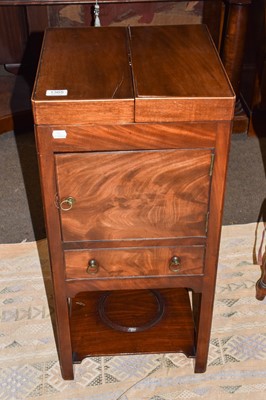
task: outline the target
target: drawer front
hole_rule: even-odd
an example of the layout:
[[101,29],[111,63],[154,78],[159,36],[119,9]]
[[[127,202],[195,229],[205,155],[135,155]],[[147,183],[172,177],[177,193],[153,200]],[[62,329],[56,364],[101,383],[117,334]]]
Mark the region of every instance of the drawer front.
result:
[[173,276],[203,274],[204,257],[205,251],[203,246],[196,246],[192,247],[162,247],[136,248],[98,249],[75,251],[65,251],[66,279],[83,279],[114,278],[130,277]]
[[[206,219],[208,210],[210,186],[210,173],[212,153],[209,149],[188,149],[184,150],[101,152],[60,154],[55,155],[57,178],[58,194],[59,198],[63,241],[104,240],[119,240],[144,238],[148,239],[171,238],[189,236],[206,236]],[[71,204],[68,199],[74,199]]]

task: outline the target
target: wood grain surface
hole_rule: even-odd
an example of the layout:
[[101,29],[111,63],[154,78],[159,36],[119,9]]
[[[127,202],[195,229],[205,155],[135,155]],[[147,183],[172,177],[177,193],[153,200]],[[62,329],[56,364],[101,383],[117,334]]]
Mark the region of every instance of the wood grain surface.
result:
[[[35,122],[39,124],[89,124],[144,122],[213,121],[232,120],[235,97],[224,70],[221,65],[218,54],[205,26],[201,25],[178,26],[166,26],[133,27],[71,28],[51,29],[47,31],[41,57],[42,63],[37,74],[36,83],[32,99]],[[64,90],[68,93],[63,96],[47,96],[46,90]],[[62,65],[68,66],[62,70]]]
[[[108,249],[98,249],[83,251],[65,251],[66,279],[83,279],[114,278],[128,277],[161,276],[168,275],[178,276],[184,274],[188,275],[197,274],[202,274],[203,270],[204,256],[205,254],[203,246],[185,247],[164,247],[159,246],[155,247],[130,248]],[[87,273],[88,264],[91,259],[95,259],[99,265],[99,270],[95,273]],[[174,271],[169,268],[169,264],[173,256],[178,256],[180,259],[180,264]]]
[[[84,125],[67,125],[41,126],[38,128],[39,134],[45,137],[47,141],[52,140],[54,152],[60,152],[91,151],[149,149],[196,148],[215,148],[216,132],[221,122],[197,123],[184,122],[180,123],[121,124],[118,129],[117,124],[103,125],[92,124]],[[66,134],[65,138],[55,139],[52,134],[56,130],[64,130]]]
[[[165,312],[161,321],[156,325],[147,331],[134,333],[127,333],[118,331],[111,328],[102,321],[97,310],[102,293],[101,292],[87,293],[82,293],[72,300],[72,314],[70,318],[71,330],[73,341],[74,360],[79,362],[85,357],[89,355],[99,355],[148,353],[153,352],[157,353],[174,351],[177,352],[183,352],[188,356],[195,356],[194,339],[194,325],[188,295],[186,289],[165,289],[160,292],[164,298],[165,306]],[[125,291],[120,293],[117,311],[112,313],[112,317],[118,319],[118,321],[128,321],[128,306],[136,319],[139,312],[141,324],[144,316],[145,320],[148,313],[154,314],[154,306],[147,298],[149,292],[145,291],[127,292]],[[144,303],[147,307],[145,311]],[[93,343],[93,347],[89,345]]]
[[166,29],[162,26],[144,27],[129,27],[133,79],[136,99],[136,122],[168,121],[203,120],[224,120],[232,118],[232,105],[235,98],[225,73],[221,67],[219,57],[212,43],[206,27],[201,25],[183,25],[181,26],[171,26]]
[[206,217],[208,209],[210,181],[211,150],[188,150],[113,152],[100,152],[68,154],[59,154],[55,156],[56,163],[59,203],[70,196],[77,200],[70,211],[61,211],[62,233],[63,241],[88,240],[113,240],[147,238],[165,238],[183,236],[206,236]]
[[[71,123],[81,121],[89,123],[94,122],[112,121],[117,123],[134,121],[134,99],[131,78],[131,73],[127,55],[127,37],[125,28],[119,27],[113,27],[110,35],[108,28],[97,29],[93,27],[84,28],[47,29],[45,36],[45,45],[43,46],[41,58],[42,60],[37,78],[38,83],[33,92],[33,107],[35,115],[35,122],[41,124],[66,122]],[[46,90],[67,90],[67,96],[46,96]],[[62,68],[62,65],[67,65],[67,68]]]

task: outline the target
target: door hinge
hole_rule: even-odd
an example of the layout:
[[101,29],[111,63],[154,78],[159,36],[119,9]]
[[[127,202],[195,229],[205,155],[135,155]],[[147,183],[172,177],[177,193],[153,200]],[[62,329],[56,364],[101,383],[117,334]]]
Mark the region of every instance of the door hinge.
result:
[[58,193],[55,193],[54,198],[54,204],[57,209],[61,208],[59,206],[59,198]]
[[205,231],[207,235],[208,230],[209,216],[209,210],[206,215],[206,220]]
[[212,176],[214,167],[214,163],[215,155],[216,154],[212,153],[211,156],[210,168],[209,175]]

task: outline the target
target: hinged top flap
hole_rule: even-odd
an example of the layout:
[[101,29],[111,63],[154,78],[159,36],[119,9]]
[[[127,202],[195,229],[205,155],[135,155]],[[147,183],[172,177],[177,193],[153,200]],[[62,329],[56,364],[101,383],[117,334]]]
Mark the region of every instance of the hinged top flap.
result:
[[134,86],[136,101],[135,122],[172,121],[215,120],[227,120],[232,118],[234,99],[234,94],[212,41],[205,25],[181,25],[177,26],[166,26],[130,27],[130,43]]
[[136,122],[162,122],[231,120],[233,116],[235,96],[207,29],[204,25],[182,25],[178,26],[119,27],[59,28],[48,29],[46,32],[32,99],[35,124],[116,124]]
[[39,67],[32,99],[36,122],[45,124],[52,123],[88,123],[92,122],[121,123],[134,121],[134,100],[130,67],[128,60],[128,48],[126,28],[121,27],[103,28],[88,27],[90,28],[53,28],[46,31]]

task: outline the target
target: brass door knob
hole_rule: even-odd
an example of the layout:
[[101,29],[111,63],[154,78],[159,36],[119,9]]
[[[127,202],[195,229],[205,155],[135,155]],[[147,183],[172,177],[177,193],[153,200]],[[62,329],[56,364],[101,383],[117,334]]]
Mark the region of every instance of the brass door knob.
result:
[[60,202],[60,209],[63,211],[69,211],[73,206],[76,201],[73,197],[70,196],[64,199]]
[[90,261],[89,259],[88,266],[86,272],[89,274],[95,274],[97,273],[99,269],[99,265],[98,263],[95,259],[91,259]]
[[170,261],[169,264],[169,269],[173,272],[179,272],[181,268],[181,258],[177,256],[173,256]]

